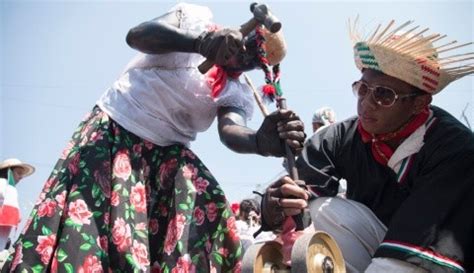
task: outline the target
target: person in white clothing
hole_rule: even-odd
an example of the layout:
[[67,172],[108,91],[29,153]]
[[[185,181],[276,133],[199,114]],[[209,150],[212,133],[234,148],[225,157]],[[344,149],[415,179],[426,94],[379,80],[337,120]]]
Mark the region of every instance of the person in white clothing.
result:
[[[305,136],[302,122],[292,110],[279,110],[267,116],[257,131],[246,126],[247,119],[252,115],[253,99],[251,89],[236,78],[239,73],[256,67],[256,49],[251,47],[252,37],[245,37],[237,30],[219,27],[211,21],[212,13],[207,7],[180,3],[163,16],[136,26],[127,33],[126,42],[141,53],[128,64],[123,73],[98,101],[92,112],[86,116],[68,144],[46,184],[23,233],[15,244],[15,252],[8,260],[2,271],[20,272],[34,268],[41,270],[83,272],[87,271],[122,272],[234,272],[239,271],[242,251],[233,216],[224,193],[208,169],[189,148],[197,133],[207,130],[216,118],[221,141],[234,152],[259,154],[265,156],[284,156],[286,142],[296,153],[302,148]],[[197,67],[207,58],[217,65],[206,74],[201,74]],[[280,39],[274,46],[280,53],[284,52],[284,42]],[[272,62],[279,63],[284,55]]]

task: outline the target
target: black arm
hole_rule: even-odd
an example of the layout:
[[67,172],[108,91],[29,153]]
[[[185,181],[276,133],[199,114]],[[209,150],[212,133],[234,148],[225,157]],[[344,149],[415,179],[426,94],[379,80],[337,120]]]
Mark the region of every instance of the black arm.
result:
[[175,11],[166,14],[153,20],[145,22],[129,30],[126,39],[127,44],[131,47],[147,54],[160,54],[174,51],[185,52],[196,52],[194,44],[200,33],[196,33],[179,28],[179,21],[180,11]]
[[245,115],[243,111],[237,108],[233,107],[223,107],[218,110],[218,130],[221,142],[226,146],[233,151],[240,153],[257,153],[256,138],[256,131],[246,127],[246,122]]
[[299,153],[305,138],[303,123],[293,111],[285,109],[281,109],[273,112],[265,117],[259,129],[256,131],[246,127],[245,115],[242,110],[232,107],[223,107],[218,110],[218,127],[220,138],[222,143],[232,150],[239,153],[254,153],[266,156],[272,156],[281,157],[285,155],[285,141],[293,151]]

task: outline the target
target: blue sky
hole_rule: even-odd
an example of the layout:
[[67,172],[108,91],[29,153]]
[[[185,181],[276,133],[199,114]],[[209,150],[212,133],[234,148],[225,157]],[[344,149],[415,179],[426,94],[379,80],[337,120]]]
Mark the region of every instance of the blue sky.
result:
[[[109,87],[136,52],[125,44],[125,35],[130,28],[144,21],[157,17],[173,6],[176,1],[0,1],[0,159],[15,157],[34,165],[38,171],[18,184],[22,217],[26,219],[57,159],[81,119],[105,90]],[[360,15],[363,24],[370,29],[378,22],[387,22],[392,18],[401,23],[411,19],[423,27],[430,27],[431,31],[448,34],[448,39],[464,42],[474,41],[474,1],[288,1],[266,1],[281,21],[288,46],[288,54],[282,65],[282,87],[289,107],[295,110],[306,124],[306,132],[310,134],[312,113],[321,106],[332,106],[340,120],[356,114],[355,101],[349,85],[360,76],[352,60],[352,52],[346,26],[347,18]],[[220,182],[230,201],[237,201],[251,195],[251,191],[272,181],[281,170],[281,159],[236,154],[228,150],[219,142],[215,122],[208,131],[199,135],[191,146]],[[449,85],[444,91],[434,97],[434,104],[442,107],[458,118],[467,105],[466,114],[472,126],[474,122],[473,76]],[[209,6],[214,14],[215,21],[226,26],[238,26],[250,18],[249,1],[187,1]],[[263,118],[256,107],[255,113],[248,126],[257,129]],[[263,72],[251,72],[250,76],[257,87],[263,84]]]

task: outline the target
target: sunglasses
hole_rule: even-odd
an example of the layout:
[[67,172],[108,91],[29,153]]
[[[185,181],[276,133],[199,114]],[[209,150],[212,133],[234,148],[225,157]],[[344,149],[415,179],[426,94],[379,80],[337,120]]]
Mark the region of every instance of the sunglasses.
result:
[[398,99],[417,96],[423,95],[418,93],[413,93],[401,95],[397,94],[394,90],[388,87],[382,86],[370,86],[365,82],[360,80],[353,83],[352,87],[354,95],[358,98],[364,98],[370,91],[374,101],[379,105],[383,107],[389,107],[393,106]]

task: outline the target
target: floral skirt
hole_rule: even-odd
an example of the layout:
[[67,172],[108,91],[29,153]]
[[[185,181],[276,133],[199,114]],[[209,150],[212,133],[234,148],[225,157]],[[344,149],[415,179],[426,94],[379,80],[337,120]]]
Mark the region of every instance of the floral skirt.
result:
[[15,250],[3,268],[2,272],[222,272],[240,272],[242,253],[240,241],[236,231],[235,220],[222,190],[209,171],[192,151],[181,145],[162,147],[146,141],[129,132],[112,120],[96,106],[79,126],[48,179],[21,235],[14,246]]

